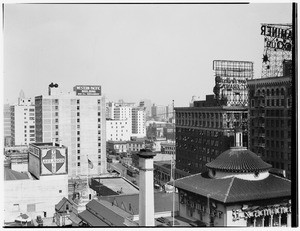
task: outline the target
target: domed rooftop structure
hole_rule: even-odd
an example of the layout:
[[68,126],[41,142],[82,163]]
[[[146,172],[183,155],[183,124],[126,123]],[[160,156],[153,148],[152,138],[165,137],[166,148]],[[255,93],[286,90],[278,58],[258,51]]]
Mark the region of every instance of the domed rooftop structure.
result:
[[242,130],[237,130],[235,134],[235,147],[232,147],[228,150],[219,155],[216,159],[211,162],[206,164],[209,169],[223,172],[240,173],[255,173],[264,172],[270,169],[273,166],[265,162],[258,156],[254,153],[246,148],[242,146]]
[[228,172],[238,172],[242,173],[251,172],[260,172],[268,170],[272,167],[271,165],[263,161],[261,158],[251,151],[243,147],[233,147],[219,155],[215,160],[211,162],[206,164],[207,167],[211,169]]

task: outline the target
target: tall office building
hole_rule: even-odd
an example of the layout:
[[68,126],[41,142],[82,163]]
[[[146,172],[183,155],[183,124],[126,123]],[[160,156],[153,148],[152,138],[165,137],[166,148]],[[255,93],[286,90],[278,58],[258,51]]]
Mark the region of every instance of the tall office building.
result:
[[[141,137],[145,137],[146,135],[146,118],[145,107],[136,107],[135,108],[134,103],[127,103],[121,100],[118,100],[120,101],[116,103],[112,102],[107,103],[106,108],[106,113],[107,119],[118,121],[122,123],[121,121],[125,121],[124,122],[129,120],[132,126],[133,127],[129,130],[132,136]],[[112,123],[112,121],[109,122]]]
[[10,105],[8,104],[4,104],[4,135],[4,146],[11,146],[11,116]]
[[292,110],[292,79],[290,75],[285,75],[287,76],[268,78],[254,79],[248,82],[249,88],[249,94],[250,104],[249,108],[250,114],[249,124],[250,128],[250,139],[249,146],[251,151],[258,153],[264,161],[268,162],[275,168],[285,170],[287,178],[291,179],[291,136],[292,128],[291,130]]
[[108,102],[106,105],[106,118],[114,120],[125,120],[132,119],[132,107],[134,107],[130,104],[131,103],[127,104],[123,102],[122,103],[118,102],[119,103],[112,102]]
[[[260,79],[255,79],[248,81],[249,89],[249,110],[250,116],[249,127],[249,145],[251,150],[259,154],[263,160],[271,164],[273,168],[280,169],[280,172],[285,173],[287,178],[292,179],[291,169],[292,159],[297,159],[291,155],[297,155],[297,153],[292,153],[291,147],[292,133],[292,105],[293,79],[294,75],[293,50],[292,48],[294,43],[293,38],[292,24],[289,23],[285,24],[261,24],[261,34],[264,38],[264,47],[262,65],[262,74]],[[269,46],[272,42],[276,46]],[[267,31],[272,31],[272,33],[267,33]],[[279,46],[279,44],[284,44],[284,46]]]
[[63,94],[51,84],[49,87],[49,95],[44,95],[35,97],[36,116],[36,142],[44,142],[61,141],[68,149],[69,160],[68,165],[69,173],[69,177],[80,175],[90,175],[106,173],[106,130],[105,107],[105,98],[101,94],[101,86],[91,86],[83,85],[74,87],[74,91],[68,94]]
[[213,68],[215,72],[215,80],[214,95],[207,95],[205,101],[194,101],[192,107],[179,107],[175,108],[176,116],[176,168],[192,174],[199,173],[206,170],[206,164],[214,159],[223,152],[228,149],[233,145],[234,131],[235,128],[241,128],[243,131],[244,146],[247,147],[248,111],[248,101],[247,80],[253,77],[253,62],[220,60],[216,60],[213,64]]
[[133,108],[132,109],[132,134],[133,136],[142,137],[146,137],[146,117],[145,108],[141,107],[135,107]]
[[127,120],[132,118],[132,107],[130,106],[116,106],[118,107],[114,107],[114,119],[119,120]]
[[25,98],[24,92],[22,91],[21,91],[18,99],[18,103],[17,105],[13,105],[10,107],[11,121],[11,129],[12,145],[27,145],[31,143],[35,142],[35,107],[33,103],[30,98]]

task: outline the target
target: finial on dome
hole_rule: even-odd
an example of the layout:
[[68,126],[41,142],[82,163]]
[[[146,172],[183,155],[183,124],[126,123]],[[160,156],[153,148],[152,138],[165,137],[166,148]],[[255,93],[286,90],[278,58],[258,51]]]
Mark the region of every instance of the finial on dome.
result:
[[234,146],[237,147],[243,147],[243,136],[242,129],[240,128],[236,128],[235,131],[235,141]]

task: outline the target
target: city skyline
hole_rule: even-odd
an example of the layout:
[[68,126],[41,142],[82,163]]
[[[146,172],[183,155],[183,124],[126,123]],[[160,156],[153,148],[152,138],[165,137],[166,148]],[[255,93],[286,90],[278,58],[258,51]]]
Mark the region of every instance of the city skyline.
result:
[[112,101],[122,99],[127,102],[136,102],[141,99],[148,99],[159,105],[169,105],[174,100],[176,106],[187,106],[194,95],[204,100],[206,94],[213,94],[214,77],[212,67],[213,60],[238,60],[254,62],[254,78],[260,78],[263,49],[263,37],[260,33],[261,23],[292,23],[292,4],[262,4],[253,3],[249,4],[113,4],[4,4],[4,57],[4,103],[14,103],[22,88],[28,98],[47,94],[48,85],[52,82],[58,83],[62,90],[67,92],[72,90],[73,86],[81,84],[88,84],[101,85],[105,96]]

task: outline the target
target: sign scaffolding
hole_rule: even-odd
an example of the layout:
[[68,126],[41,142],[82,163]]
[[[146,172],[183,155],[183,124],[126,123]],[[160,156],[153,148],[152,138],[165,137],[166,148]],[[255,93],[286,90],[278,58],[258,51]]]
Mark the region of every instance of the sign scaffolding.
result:
[[292,36],[292,24],[261,24],[261,33],[264,37],[264,49],[262,67],[262,78],[276,77],[282,76],[290,74],[291,70],[292,62],[291,63],[292,57],[292,49],[293,45]]

